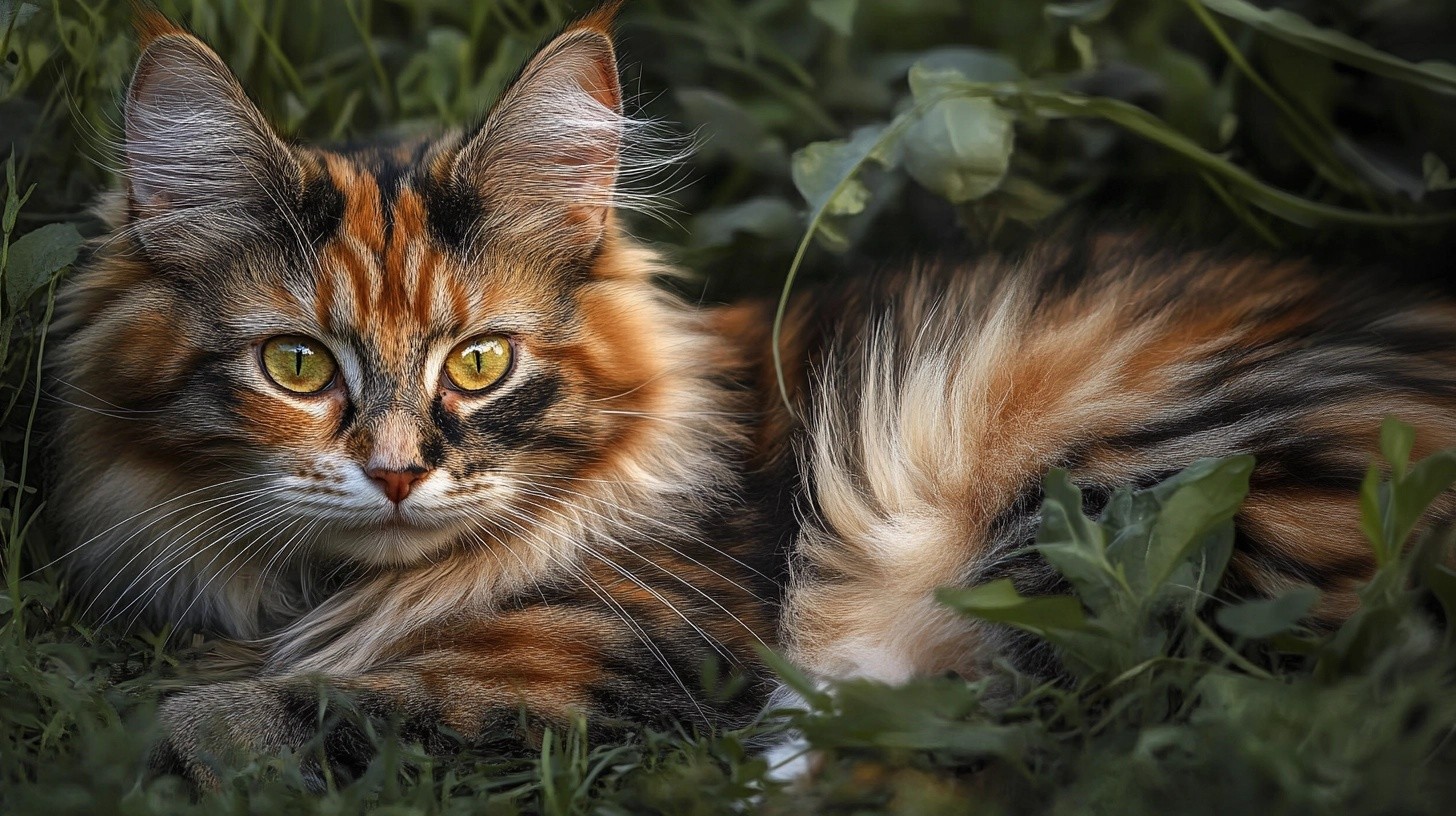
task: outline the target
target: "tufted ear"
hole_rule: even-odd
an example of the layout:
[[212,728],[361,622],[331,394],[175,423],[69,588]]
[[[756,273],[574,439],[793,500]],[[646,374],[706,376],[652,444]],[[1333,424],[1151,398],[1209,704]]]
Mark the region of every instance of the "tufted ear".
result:
[[205,263],[208,259],[288,223],[287,204],[293,200],[299,174],[297,159],[267,123],[220,58],[201,41],[153,14],[139,20],[143,51],[128,91],[125,106],[125,166],[130,216],[145,249],[158,261],[169,264]]
[[573,256],[589,251],[601,241],[614,201],[625,121],[614,51],[608,28],[615,3],[566,29],[535,55],[456,156],[451,172],[456,182],[468,185],[481,199],[485,213],[479,229],[492,240],[525,241]]

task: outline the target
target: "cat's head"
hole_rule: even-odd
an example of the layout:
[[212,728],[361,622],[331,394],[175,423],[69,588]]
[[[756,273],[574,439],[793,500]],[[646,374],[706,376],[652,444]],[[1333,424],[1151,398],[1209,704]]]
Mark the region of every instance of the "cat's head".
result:
[[478,126],[433,138],[342,151],[292,145],[277,136],[218,56],[195,37],[162,21],[150,21],[124,107],[125,199],[114,233],[63,301],[67,336],[56,366],[55,390],[73,406],[61,431],[62,519],[70,534],[134,586],[142,564],[209,558],[255,565],[306,551],[372,565],[408,565],[458,549],[514,542],[506,560],[552,547],[575,519],[642,501],[641,490],[689,493],[714,476],[713,436],[729,432],[707,421],[707,341],[693,313],[653,285],[662,264],[623,234],[616,210],[637,201],[619,182],[641,167],[628,160],[633,148],[605,14],[571,25],[533,57]]

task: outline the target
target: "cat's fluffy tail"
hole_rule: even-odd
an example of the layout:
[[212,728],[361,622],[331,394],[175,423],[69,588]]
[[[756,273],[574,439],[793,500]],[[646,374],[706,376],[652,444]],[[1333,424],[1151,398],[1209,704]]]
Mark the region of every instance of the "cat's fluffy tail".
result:
[[[934,589],[967,581],[974,557],[967,547],[988,532],[971,522],[989,508],[974,508],[975,457],[959,431],[986,396],[976,392],[965,362],[963,331],[937,330],[930,315],[918,336],[902,336],[891,319],[872,325],[856,342],[843,345],[818,376],[806,444],[801,451],[809,502],[795,550],[793,579],[784,627],[786,645],[794,662],[821,677],[868,677],[894,683],[922,673],[972,669],[975,625],[935,602]],[[983,340],[996,341],[994,327]]]

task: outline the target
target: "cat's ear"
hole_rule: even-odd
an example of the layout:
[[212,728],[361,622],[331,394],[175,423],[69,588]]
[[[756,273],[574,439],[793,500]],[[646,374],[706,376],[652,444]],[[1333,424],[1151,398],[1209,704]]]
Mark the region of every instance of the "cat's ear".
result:
[[576,23],[545,45],[529,62],[457,155],[451,171],[456,182],[470,186],[480,197],[484,214],[480,223],[481,234],[493,240],[528,241],[529,245],[576,255],[596,247],[608,226],[620,167],[624,124],[621,90],[610,29],[615,2]]
[[278,227],[298,177],[297,159],[268,124],[221,59],[199,40],[153,13],[137,21],[143,49],[125,101],[125,170],[130,216],[145,249],[159,260],[169,263],[203,262]]

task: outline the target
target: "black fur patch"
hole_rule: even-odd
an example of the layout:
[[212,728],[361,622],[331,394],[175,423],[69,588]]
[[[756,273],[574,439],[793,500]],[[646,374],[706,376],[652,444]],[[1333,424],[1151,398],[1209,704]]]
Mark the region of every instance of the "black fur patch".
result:
[[342,192],[337,189],[325,173],[318,173],[313,176],[300,192],[296,207],[298,221],[306,238],[316,247],[325,243],[336,234],[342,222],[345,208],[345,200]]
[[560,382],[558,378],[548,375],[530,380],[495,401],[488,411],[477,412],[471,421],[471,428],[478,434],[506,447],[517,448],[540,439],[543,415],[560,399]]
[[431,407],[431,417],[435,426],[441,432],[443,439],[453,447],[459,447],[464,441],[464,426],[459,416],[445,408],[443,402],[443,396],[437,396]]
[[424,464],[430,468],[438,468],[444,459],[445,448],[443,435],[432,432],[427,434],[421,445],[421,457]]
[[473,230],[483,216],[484,204],[479,194],[467,185],[455,183],[443,184],[433,179],[423,178],[417,182],[417,187],[426,205],[428,227],[433,238],[442,245],[453,250],[463,250]]

